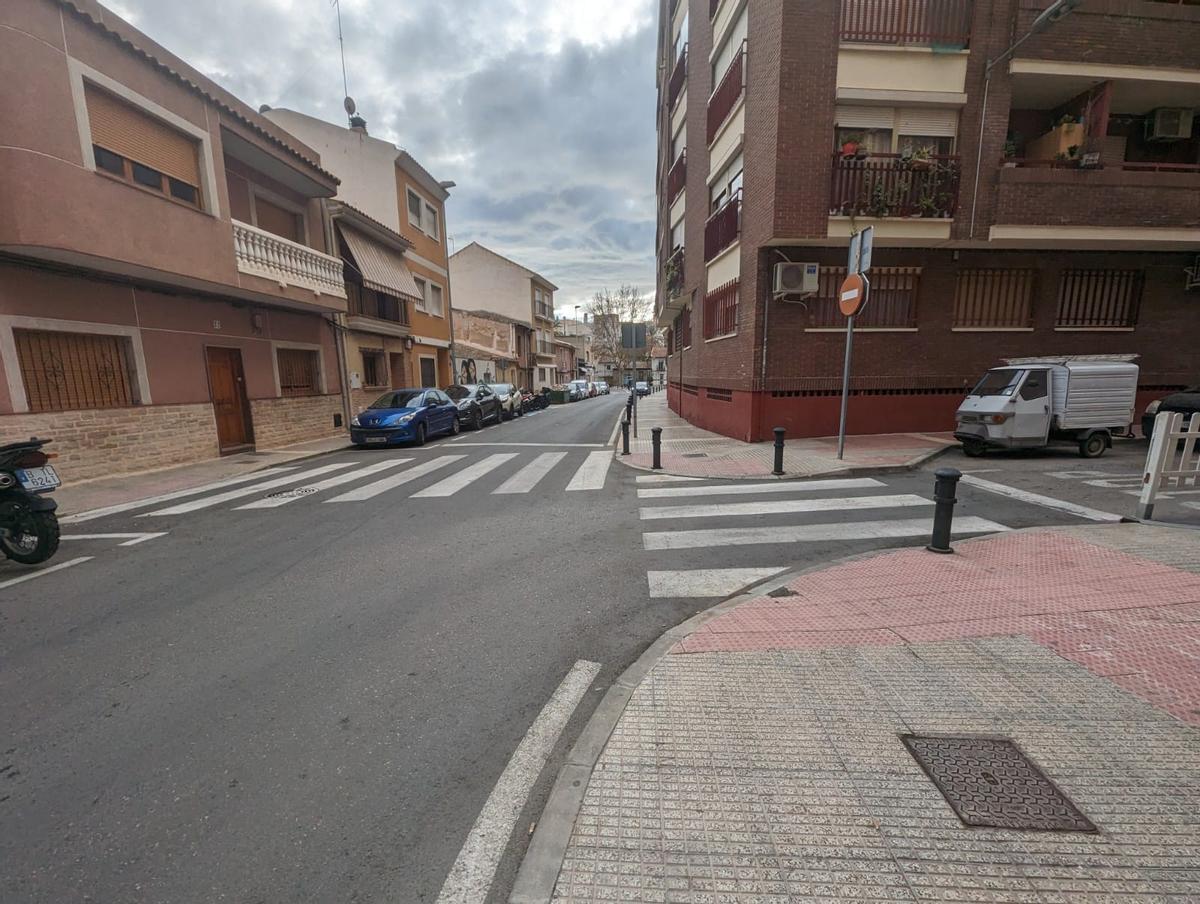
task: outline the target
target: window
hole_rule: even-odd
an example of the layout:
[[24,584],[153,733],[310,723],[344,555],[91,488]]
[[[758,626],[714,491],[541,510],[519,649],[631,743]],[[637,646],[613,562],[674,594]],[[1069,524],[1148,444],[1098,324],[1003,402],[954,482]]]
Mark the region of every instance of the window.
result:
[[861,148],[865,149],[869,153],[892,153],[893,133],[891,129],[873,128],[862,128],[839,126],[836,130],[836,149],[840,150],[845,143],[852,139],[857,139]]
[[199,143],[146,112],[86,82],[84,91],[95,161],[97,169],[149,190],[157,192],[192,206],[200,206]]
[[[921,268],[873,267],[871,273],[871,291],[869,303],[856,318],[855,328],[900,329],[916,328],[917,303]],[[837,295],[838,290],[846,275],[846,267],[821,267],[818,295],[811,304],[812,328],[844,329],[847,318],[839,311]]]
[[365,351],[361,351],[363,366],[363,386],[368,387],[377,387],[387,385],[386,366],[383,353],[379,351]]
[[1138,320],[1143,283],[1143,272],[1139,270],[1094,270],[1072,269],[1063,271],[1060,280],[1056,328],[1133,328]]
[[716,90],[747,37],[747,8],[744,6],[712,64],[712,78],[711,82],[712,90]]
[[904,155],[910,154],[927,148],[933,156],[944,156],[953,154],[954,137],[930,135],[910,135],[900,134],[897,143],[897,152]]
[[1021,399],[1026,400],[1042,399],[1047,397],[1047,388],[1046,371],[1038,370],[1030,370],[1018,394]]
[[953,327],[960,329],[1007,329],[1030,328],[1032,324],[1032,307],[1036,272],[1031,269],[963,269],[957,275]]
[[129,343],[126,337],[49,331],[18,330],[13,331],[21,375],[30,411],[35,412],[127,407],[137,404],[132,385]]
[[710,208],[710,213],[715,213],[733,198],[736,193],[741,190],[743,177],[743,156],[740,152],[724,169],[710,190],[711,203]]
[[670,247],[672,252],[683,247],[685,230],[684,227],[684,219],[682,216],[679,221],[674,224],[671,229],[670,240]]
[[675,36],[673,47],[673,52],[672,65],[682,57],[688,41],[688,13],[685,11],[679,32]]
[[407,192],[408,218],[411,225],[421,228],[422,224],[422,198],[410,189]]
[[309,350],[284,348],[278,348],[276,353],[281,394],[285,397],[292,397],[316,395],[320,393],[318,352]]
[[304,238],[303,219],[299,214],[280,205],[267,200],[259,195],[255,195],[253,201],[256,227],[294,242],[303,243]]
[[431,283],[428,285],[429,293],[428,313],[439,317],[443,316],[443,291],[442,287]]
[[427,302],[429,293],[428,293],[426,281],[420,278],[414,277],[414,281],[419,291],[419,299],[416,304],[417,309],[423,312],[428,312],[428,307]]
[[436,359],[427,357],[420,357],[420,374],[422,382],[422,386],[427,387],[435,386],[437,382],[437,370]]
[[425,204],[425,229],[430,236],[436,239],[439,239],[439,230],[438,213],[431,205]]
[[703,326],[705,339],[709,339],[734,334],[737,328],[737,312],[739,297],[739,280],[735,279],[719,287],[705,296]]
[[670,154],[670,160],[673,163],[679,159],[686,147],[686,120],[680,122],[678,129],[673,134],[671,139]]

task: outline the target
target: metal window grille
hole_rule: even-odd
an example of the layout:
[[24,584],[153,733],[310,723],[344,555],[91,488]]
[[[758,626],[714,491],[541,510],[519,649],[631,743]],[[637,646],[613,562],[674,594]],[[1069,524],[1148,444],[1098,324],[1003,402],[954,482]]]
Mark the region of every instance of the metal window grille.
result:
[[692,343],[692,324],[691,322],[692,310],[690,306],[683,310],[679,318],[682,323],[681,332],[681,343],[682,347],[689,347]]
[[363,385],[371,387],[385,385],[386,381],[383,353],[362,351],[363,371]]
[[957,277],[953,324],[957,328],[1027,328],[1033,325],[1033,302],[1036,273],[1034,269],[964,269],[957,272]]
[[719,287],[705,296],[703,326],[705,339],[710,339],[731,334],[736,331],[740,281],[735,279]]
[[319,369],[317,352],[308,350],[280,348],[277,353],[281,394],[286,397],[306,396],[319,394]]
[[[866,306],[856,317],[855,324],[857,328],[914,328],[917,324],[917,305],[921,268],[872,268],[869,274],[870,289]],[[844,328],[847,320],[838,307],[838,290],[846,275],[846,267],[822,267],[819,280],[819,292],[811,304],[812,328]]]
[[137,404],[133,389],[129,341],[126,337],[49,331],[13,330],[18,360],[30,412],[127,407]]
[[1132,328],[1138,321],[1144,278],[1144,271],[1129,269],[1115,270],[1069,269],[1062,272],[1060,280],[1056,321],[1056,327],[1099,328]]

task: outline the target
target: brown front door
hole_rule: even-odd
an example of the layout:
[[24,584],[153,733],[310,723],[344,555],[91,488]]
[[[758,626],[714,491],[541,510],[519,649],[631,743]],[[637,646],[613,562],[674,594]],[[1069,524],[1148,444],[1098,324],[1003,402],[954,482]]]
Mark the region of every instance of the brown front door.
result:
[[209,346],[206,350],[210,390],[214,406],[218,433],[219,446],[222,453],[238,451],[252,444],[248,414],[249,410],[240,350]]
[[392,353],[390,356],[390,366],[391,388],[395,389],[406,388],[407,384],[407,380],[403,355],[399,353]]

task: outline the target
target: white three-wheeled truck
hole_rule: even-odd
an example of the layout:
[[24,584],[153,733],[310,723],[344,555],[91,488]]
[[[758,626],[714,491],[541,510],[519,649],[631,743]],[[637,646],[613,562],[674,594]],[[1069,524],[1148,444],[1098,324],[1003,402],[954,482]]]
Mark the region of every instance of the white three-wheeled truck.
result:
[[992,449],[1039,448],[1054,442],[1077,443],[1081,457],[1096,458],[1111,447],[1113,434],[1128,434],[1133,421],[1139,369],[1133,362],[1136,355],[1075,356],[1005,359],[1005,366],[989,369],[957,410],[955,435],[967,456],[979,456]]

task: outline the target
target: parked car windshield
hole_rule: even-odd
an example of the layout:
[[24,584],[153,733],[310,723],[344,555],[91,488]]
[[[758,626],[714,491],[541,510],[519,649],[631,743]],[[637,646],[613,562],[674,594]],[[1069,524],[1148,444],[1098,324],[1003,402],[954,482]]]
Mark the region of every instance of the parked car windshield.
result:
[[501,394],[508,395],[512,394],[513,389],[511,384],[498,383],[494,383],[489,386],[495,392]]
[[975,387],[970,394],[980,396],[1011,396],[1020,383],[1025,371],[1014,368],[1014,370],[994,370],[987,372]]
[[446,394],[455,402],[461,401],[471,397],[476,387],[472,385],[451,385],[445,390]]
[[389,409],[415,407],[419,407],[421,403],[421,398],[424,394],[422,390],[401,390],[384,393],[369,406],[370,409]]

